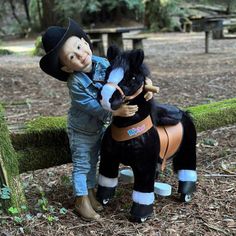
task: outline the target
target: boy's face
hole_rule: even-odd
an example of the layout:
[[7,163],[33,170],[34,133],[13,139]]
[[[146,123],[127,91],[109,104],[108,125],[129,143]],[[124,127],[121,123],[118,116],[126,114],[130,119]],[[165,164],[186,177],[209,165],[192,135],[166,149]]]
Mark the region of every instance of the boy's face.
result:
[[62,47],[59,54],[59,57],[62,64],[63,65],[61,69],[62,70],[66,72],[71,73],[75,71],[88,72],[90,72],[92,68],[92,52],[88,43],[82,38],[81,38],[74,36],[70,36],[66,41]]

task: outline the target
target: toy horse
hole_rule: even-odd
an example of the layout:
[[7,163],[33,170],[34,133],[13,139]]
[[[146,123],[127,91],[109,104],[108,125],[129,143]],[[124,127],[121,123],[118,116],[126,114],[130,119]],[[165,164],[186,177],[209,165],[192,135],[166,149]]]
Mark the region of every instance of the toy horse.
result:
[[119,164],[122,163],[131,167],[134,174],[134,183],[132,197],[133,203],[131,209],[131,221],[143,222],[152,215],[153,211],[154,195],[154,185],[156,174],[157,164],[162,162],[162,169],[164,168],[166,160],[171,157],[173,158],[173,167],[178,176],[179,184],[178,191],[182,200],[186,202],[190,201],[191,195],[195,190],[197,177],[196,170],[196,132],[195,127],[189,115],[176,107],[168,105],[156,105],[153,100],[147,102],[144,98],[145,90],[145,79],[149,74],[148,68],[143,62],[145,53],[141,50],[134,50],[125,52],[121,52],[117,47],[111,46],[108,50],[107,56],[111,66],[107,69],[106,82],[101,91],[101,103],[104,108],[110,110],[117,110],[123,103],[137,104],[139,108],[135,115],[131,117],[113,117],[112,123],[107,129],[104,135],[101,148],[101,156],[98,181],[97,198],[100,203],[106,205],[114,195],[118,182],[118,178]]

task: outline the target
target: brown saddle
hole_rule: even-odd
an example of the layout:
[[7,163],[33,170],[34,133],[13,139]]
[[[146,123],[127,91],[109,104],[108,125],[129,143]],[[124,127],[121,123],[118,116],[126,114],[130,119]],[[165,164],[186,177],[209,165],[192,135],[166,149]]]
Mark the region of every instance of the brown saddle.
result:
[[[182,124],[179,122],[175,125],[171,125],[157,126],[156,129],[159,135],[160,141],[160,155],[159,155],[162,160],[162,164],[161,169],[164,170],[166,164],[166,160],[175,154],[178,150],[180,145],[181,145],[183,134],[183,128]],[[111,126],[111,130],[112,138],[117,141],[124,141],[132,139],[137,137],[143,134],[149,130],[153,125],[150,115],[143,120],[133,125],[127,127],[121,128],[119,128],[114,125]]]

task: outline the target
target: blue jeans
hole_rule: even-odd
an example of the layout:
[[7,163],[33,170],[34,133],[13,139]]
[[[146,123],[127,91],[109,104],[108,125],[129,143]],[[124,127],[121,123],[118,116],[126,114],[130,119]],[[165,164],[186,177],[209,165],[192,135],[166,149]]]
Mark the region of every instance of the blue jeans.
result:
[[68,135],[69,139],[73,165],[72,178],[74,194],[76,196],[81,196],[88,195],[88,189],[94,188],[96,184],[96,175],[97,165],[100,149],[101,141],[103,133],[102,131],[97,134],[92,134],[92,135],[79,132],[72,129],[68,129]]

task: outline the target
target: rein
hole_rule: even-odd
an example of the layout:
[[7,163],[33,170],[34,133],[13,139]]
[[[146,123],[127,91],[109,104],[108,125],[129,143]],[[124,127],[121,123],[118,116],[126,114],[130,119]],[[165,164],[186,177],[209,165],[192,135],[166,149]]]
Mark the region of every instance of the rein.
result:
[[141,86],[133,95],[127,96],[125,95],[123,91],[118,84],[111,82],[109,82],[105,83],[113,87],[119,91],[121,95],[124,102],[127,101],[131,100],[138,96],[143,90],[144,85]]

